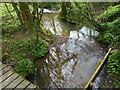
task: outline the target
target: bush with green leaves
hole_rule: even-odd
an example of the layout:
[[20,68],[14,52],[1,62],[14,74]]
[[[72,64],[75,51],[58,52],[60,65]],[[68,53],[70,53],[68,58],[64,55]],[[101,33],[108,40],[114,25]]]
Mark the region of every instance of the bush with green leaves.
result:
[[102,39],[104,43],[113,44],[117,42],[118,38],[119,37],[112,35],[114,34],[109,33],[105,33],[104,35],[103,33]]
[[18,41],[14,43],[13,42],[13,46],[14,50],[13,55],[15,58],[20,58],[18,57],[33,59],[39,58],[45,55],[46,52],[47,54],[47,49],[48,43],[44,40],[40,39],[37,41],[34,39],[26,39],[24,40]]
[[81,11],[77,8],[67,8],[67,20],[73,22],[80,22],[81,19],[84,19],[80,17],[81,13]]
[[120,78],[120,50],[117,51],[111,55],[110,55],[107,63],[107,67],[109,67],[110,71],[111,72],[116,74],[119,75]]
[[24,77],[29,76],[27,75],[31,74],[35,73],[35,69],[33,61],[31,61],[28,59],[24,59],[20,60],[16,69],[15,70],[15,71]]
[[118,18],[112,22],[103,23],[102,25],[104,28],[104,32],[100,33],[99,38],[101,40],[105,43],[112,44],[116,43],[120,41],[120,34],[119,36],[120,32],[120,17]]
[[25,77],[32,73],[34,73],[34,69],[35,69],[33,61],[34,60],[41,57],[45,55],[46,52],[47,54],[47,49],[48,43],[45,41],[41,39],[38,39],[38,41],[35,39],[23,39],[25,40],[17,41],[13,42],[11,45],[12,49],[13,47],[13,52],[11,57],[15,59],[13,60],[17,60],[18,64],[15,69],[16,72]]
[[112,30],[110,31],[116,31],[120,33],[120,17],[117,18],[117,19],[112,22],[103,23],[102,25],[107,28],[107,31],[110,30],[108,31]]
[[116,86],[114,87],[120,88],[120,50],[117,51],[111,55],[109,57],[107,64],[107,66],[109,70],[108,72],[110,72],[114,74],[114,75],[118,77],[119,81],[117,80],[115,80],[116,84]]
[[60,2],[46,2],[45,4],[45,8],[55,8],[59,9],[60,7]]
[[120,17],[120,5],[115,5],[117,6],[112,6],[110,7],[104,12],[100,15],[99,19],[104,22],[105,21],[111,21],[109,22],[113,21],[119,17]]

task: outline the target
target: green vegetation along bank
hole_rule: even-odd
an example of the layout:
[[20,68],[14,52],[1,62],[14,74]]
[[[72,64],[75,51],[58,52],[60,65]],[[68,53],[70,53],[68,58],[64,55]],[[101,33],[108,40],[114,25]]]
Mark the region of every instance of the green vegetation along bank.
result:
[[[26,77],[31,74],[35,73],[35,71],[34,60],[35,60],[44,56],[48,51],[48,46],[55,40],[56,36],[52,34],[52,32],[44,27],[44,26],[41,21],[41,20],[43,13],[43,8],[40,12],[40,14],[37,13],[36,8],[37,8],[43,3],[25,3],[27,2],[19,3],[12,2],[10,3],[1,3],[2,9],[2,23],[3,41],[2,63],[8,64],[13,67],[16,72],[25,77]],[[47,5],[46,8],[48,5],[44,3],[43,7],[45,7],[45,5]],[[53,7],[53,6],[54,5],[50,6]],[[49,2],[48,4],[50,4]],[[33,22],[35,23],[32,23]]]
[[[109,78],[111,74],[114,78],[110,81],[114,82],[111,85],[116,88],[120,88],[120,7],[119,3],[113,3],[115,4],[107,3],[98,3],[102,5],[100,7],[98,4],[99,8],[97,6],[97,2],[96,4],[92,3],[80,3],[74,2],[72,3],[62,3],[61,8],[58,14],[58,18],[59,18],[66,21],[70,22],[75,23],[80,26],[86,25],[95,29],[98,31],[99,31],[99,37],[98,35],[97,40],[101,42],[106,44],[107,48],[110,47],[114,47],[113,50],[114,51],[109,57],[107,63],[107,74]],[[96,12],[101,13],[96,16],[98,14],[95,14]],[[66,6],[66,8],[62,8],[65,6]],[[65,9],[67,11],[64,13]],[[105,7],[103,7],[104,5]],[[96,10],[97,7],[97,11]],[[102,9],[104,8],[104,10]]]

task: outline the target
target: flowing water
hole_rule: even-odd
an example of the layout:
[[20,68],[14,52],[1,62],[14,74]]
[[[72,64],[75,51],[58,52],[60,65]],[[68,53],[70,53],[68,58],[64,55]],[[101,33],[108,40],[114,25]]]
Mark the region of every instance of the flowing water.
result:
[[60,21],[60,20],[56,18],[56,14],[54,13],[44,14],[42,20],[46,28],[50,29],[54,34],[65,37],[69,37],[68,38],[65,43],[57,45],[53,47],[51,47],[48,54],[39,60],[37,60],[35,61],[36,71],[37,73],[29,79],[32,82],[41,88],[83,88],[90,78],[98,65],[99,61],[101,61],[102,60],[105,53],[104,54],[104,50],[100,45],[93,37],[98,35],[99,33],[85,26],[84,26],[79,30],[73,30],[75,29],[75,25]]

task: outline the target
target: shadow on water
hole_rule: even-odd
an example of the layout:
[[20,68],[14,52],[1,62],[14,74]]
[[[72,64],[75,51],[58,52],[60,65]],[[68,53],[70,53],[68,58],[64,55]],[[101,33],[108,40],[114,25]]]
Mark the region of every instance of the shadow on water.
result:
[[83,88],[90,78],[95,70],[98,64],[98,62],[102,60],[104,55],[104,51],[102,47],[100,47],[98,43],[94,40],[93,36],[97,36],[99,33],[85,26],[83,26],[83,28],[78,31],[74,30],[74,28],[75,26],[61,21],[56,18],[56,14],[44,14],[42,19],[45,26],[51,30],[54,34],[64,36],[68,36],[68,40],[65,43],[54,46],[56,47],[51,47],[48,54],[39,60],[37,60],[35,61],[36,71],[37,73],[29,79],[32,82],[41,88]]

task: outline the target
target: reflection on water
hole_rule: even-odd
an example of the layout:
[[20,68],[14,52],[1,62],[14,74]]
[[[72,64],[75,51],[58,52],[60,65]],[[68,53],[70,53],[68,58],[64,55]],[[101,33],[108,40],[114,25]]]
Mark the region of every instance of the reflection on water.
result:
[[75,25],[74,24],[70,24],[65,22],[60,21],[62,20],[57,19],[56,14],[50,13],[52,14],[44,14],[42,20],[44,24],[46,27],[47,28],[51,30],[54,34],[64,36],[69,36],[69,31],[74,29],[75,27]]
[[45,26],[51,30],[54,34],[64,36],[68,36],[69,38],[66,42],[60,45],[54,46],[56,47],[51,47],[48,54],[44,57],[39,60],[36,60],[35,62],[36,68],[36,72],[37,72],[34,77],[33,75],[31,81],[35,84],[41,88],[83,88],[90,78],[95,70],[97,66],[99,61],[102,60],[103,56],[103,50],[95,41],[92,37],[98,35],[98,32],[95,31],[90,29],[90,28],[84,26],[83,28],[78,31],[74,30],[74,25],[66,23],[61,21],[56,18],[56,14],[44,14],[44,15],[42,20]]
[[102,52],[102,48],[101,48],[96,44],[91,44],[84,42],[80,40],[68,39],[67,42],[57,46],[50,49],[50,53],[45,57],[40,60],[37,60],[35,63],[37,68],[37,75],[36,73],[35,80],[37,85],[43,88],[47,87],[58,88],[80,88],[84,87],[87,82],[88,81],[95,70],[96,66],[97,68],[98,60],[99,62],[102,58],[103,57]]
[[94,41],[93,37],[98,35],[99,33],[96,31],[89,28],[85,26],[81,27],[83,28],[77,31],[78,30],[73,30],[75,29],[75,25],[73,24],[67,23],[62,21],[58,19],[57,20],[56,14],[50,13],[52,14],[44,14],[43,18],[42,19],[43,22],[46,27],[47,28],[51,30],[54,34],[62,36],[70,36],[70,38],[76,39],[80,38],[78,39],[86,41],[90,41],[94,42]]

